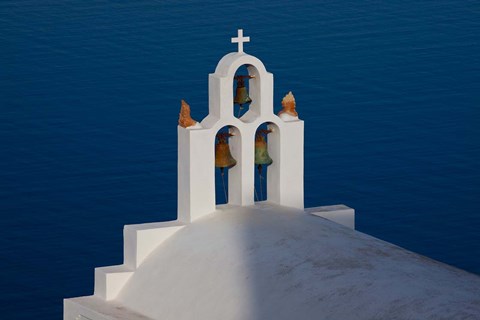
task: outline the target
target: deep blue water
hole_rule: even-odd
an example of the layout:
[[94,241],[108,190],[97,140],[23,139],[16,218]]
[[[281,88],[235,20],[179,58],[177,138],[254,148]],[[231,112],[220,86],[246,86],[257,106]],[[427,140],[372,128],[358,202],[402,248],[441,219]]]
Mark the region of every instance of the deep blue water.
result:
[[122,263],[122,229],[124,224],[174,219],[176,214],[176,125],[181,97],[191,103],[193,118],[200,119],[207,114],[207,77],[223,54],[236,50],[229,40],[241,26],[252,41],[244,46],[247,52],[260,58],[275,78],[275,104],[279,108],[281,97],[290,90],[294,91],[300,116],[305,120],[305,204],[311,206],[344,203],[356,209],[359,230],[452,265],[480,274],[480,3],[476,1],[269,1],[156,1],[68,0],[62,1],[4,0],[0,1],[0,177],[1,249],[0,302],[2,319],[60,319],[63,298],[93,293],[93,267]]

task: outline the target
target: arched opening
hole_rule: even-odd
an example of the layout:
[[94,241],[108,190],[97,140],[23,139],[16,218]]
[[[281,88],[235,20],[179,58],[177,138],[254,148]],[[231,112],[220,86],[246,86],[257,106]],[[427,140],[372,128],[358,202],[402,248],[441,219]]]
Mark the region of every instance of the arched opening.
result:
[[271,194],[275,187],[274,183],[278,180],[279,173],[277,169],[278,168],[279,152],[279,133],[278,126],[269,122],[265,122],[258,127],[255,134],[255,143],[254,166],[255,173],[254,180],[254,193],[255,201],[264,201],[269,200]]
[[258,84],[260,83],[258,70],[253,65],[241,65],[236,71],[233,77],[233,99],[234,115],[238,118],[244,121],[248,120],[249,116],[246,116],[252,108],[250,107],[257,106],[260,102],[258,93]]
[[239,190],[235,185],[235,182],[230,174],[231,170],[237,171],[241,165],[240,156],[240,144],[241,142],[239,130],[233,126],[225,126],[217,131],[214,141],[215,145],[215,201],[216,205],[225,204],[229,203],[235,197]]

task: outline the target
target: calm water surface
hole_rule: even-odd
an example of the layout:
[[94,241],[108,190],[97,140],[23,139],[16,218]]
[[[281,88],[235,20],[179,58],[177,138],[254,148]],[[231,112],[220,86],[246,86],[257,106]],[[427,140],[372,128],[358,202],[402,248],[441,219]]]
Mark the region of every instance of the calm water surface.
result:
[[191,104],[194,118],[200,119],[207,114],[207,77],[223,54],[236,49],[229,41],[240,26],[251,39],[245,50],[263,60],[275,77],[275,104],[279,108],[282,95],[293,90],[301,117],[305,120],[305,206],[344,203],[356,209],[359,230],[444,262],[480,274],[480,110],[480,5],[478,1],[241,1],[140,1],[84,0],[50,1],[4,0],[0,2],[0,175],[1,249],[0,302],[3,319],[61,319],[63,298],[93,293],[93,267],[122,263],[122,229],[124,224],[174,219],[176,214],[176,123],[181,97]]

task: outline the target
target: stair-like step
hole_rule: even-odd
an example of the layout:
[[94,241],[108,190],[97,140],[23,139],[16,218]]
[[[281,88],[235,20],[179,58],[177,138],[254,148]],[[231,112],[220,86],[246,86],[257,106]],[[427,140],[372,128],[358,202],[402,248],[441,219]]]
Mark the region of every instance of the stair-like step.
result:
[[169,221],[167,222],[151,223],[131,225],[126,225],[124,228],[124,264],[132,268],[136,269],[156,247],[184,226],[181,222],[175,221]]
[[148,256],[153,251],[163,242],[179,230],[184,227],[184,224],[178,221],[170,221],[166,222],[152,223],[130,225],[124,226],[124,264],[115,266],[101,267],[95,269],[95,284],[94,295],[108,301],[115,299],[125,284],[135,271]]

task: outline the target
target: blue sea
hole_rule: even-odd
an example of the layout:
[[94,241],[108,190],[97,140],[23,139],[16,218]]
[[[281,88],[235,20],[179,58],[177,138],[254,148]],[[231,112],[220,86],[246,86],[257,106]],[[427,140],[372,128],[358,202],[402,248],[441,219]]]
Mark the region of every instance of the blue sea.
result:
[[480,2],[464,0],[408,1],[213,1],[5,0],[0,1],[0,266],[0,319],[62,319],[62,298],[93,294],[93,268],[122,263],[122,225],[174,219],[176,215],[177,118],[181,99],[189,101],[194,119],[201,120],[207,113],[208,76],[224,54],[237,50],[230,40],[241,27],[252,42],[245,44],[245,51],[260,58],[275,78],[275,105],[278,110],[284,93],[294,92],[300,117],[305,120],[305,203],[307,207],[342,203],[356,209],[358,230],[476,274],[480,274]]

